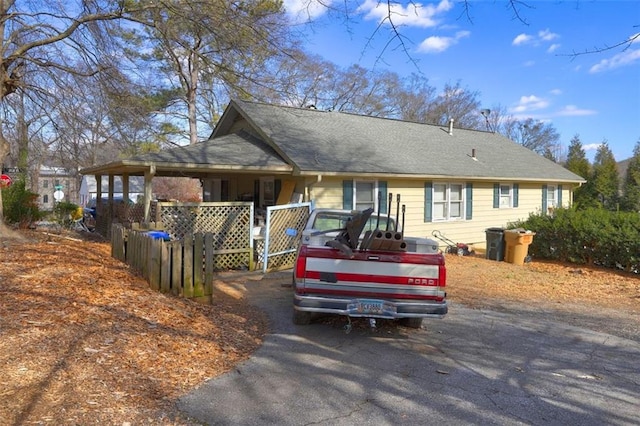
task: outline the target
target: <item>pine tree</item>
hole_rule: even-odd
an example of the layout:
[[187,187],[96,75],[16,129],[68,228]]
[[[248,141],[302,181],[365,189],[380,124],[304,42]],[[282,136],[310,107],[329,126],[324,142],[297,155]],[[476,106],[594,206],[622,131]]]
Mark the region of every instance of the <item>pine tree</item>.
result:
[[591,173],[591,166],[584,150],[578,133],[571,139],[568,151],[567,160],[564,167],[588,181],[574,191],[574,205],[579,209],[585,209],[591,207],[595,207],[600,206],[595,195],[594,186]]
[[598,200],[603,207],[609,210],[616,210],[620,199],[619,192],[619,177],[616,162],[612,152],[609,147],[605,139],[598,149],[594,160],[593,173],[593,179],[594,189]]
[[578,175],[586,179],[590,178],[589,177],[591,167],[584,150],[578,134],[576,134],[571,140],[568,149],[568,154],[565,168]]
[[636,143],[633,152],[633,156],[629,161],[624,179],[623,196],[623,200],[622,205],[625,210],[634,211],[640,211],[640,138]]

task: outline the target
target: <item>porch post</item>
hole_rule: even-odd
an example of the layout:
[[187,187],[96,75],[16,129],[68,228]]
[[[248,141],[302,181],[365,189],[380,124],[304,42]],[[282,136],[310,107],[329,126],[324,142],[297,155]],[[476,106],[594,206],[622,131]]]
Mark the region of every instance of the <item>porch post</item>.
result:
[[156,171],[155,163],[149,167],[149,171],[145,171],[144,180],[144,222],[147,226],[150,222],[150,207],[152,196],[152,180],[155,175]]
[[129,199],[129,175],[124,173],[121,177],[122,181],[123,202],[127,202],[125,201]]
[[102,194],[102,185],[101,187],[102,179],[102,175],[97,174],[95,175],[96,185],[96,204],[100,203],[101,202]]

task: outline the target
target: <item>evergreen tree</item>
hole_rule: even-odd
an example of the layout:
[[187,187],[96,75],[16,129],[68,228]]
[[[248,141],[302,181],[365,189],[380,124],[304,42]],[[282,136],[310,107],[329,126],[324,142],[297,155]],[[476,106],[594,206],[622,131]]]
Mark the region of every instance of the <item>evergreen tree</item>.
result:
[[598,207],[599,203],[595,193],[591,170],[591,164],[587,158],[578,134],[571,139],[568,151],[567,160],[564,167],[588,181],[574,191],[574,205],[579,209],[584,209],[594,207]]
[[633,156],[629,161],[624,179],[623,194],[623,200],[622,205],[625,210],[634,211],[640,211],[640,138],[636,143],[633,152]]
[[576,134],[571,140],[568,149],[568,154],[565,168],[578,175],[586,179],[589,178],[591,166],[587,158],[578,134]]
[[619,177],[616,162],[612,152],[609,147],[605,139],[598,149],[594,160],[593,173],[593,181],[595,193],[600,204],[605,208],[609,210],[616,210],[620,199],[619,194]]

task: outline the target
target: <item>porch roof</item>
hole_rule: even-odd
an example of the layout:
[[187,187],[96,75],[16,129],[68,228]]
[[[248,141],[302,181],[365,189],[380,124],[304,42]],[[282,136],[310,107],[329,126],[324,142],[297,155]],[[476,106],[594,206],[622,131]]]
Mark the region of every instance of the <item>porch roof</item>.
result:
[[80,170],[82,174],[142,175],[154,167],[156,176],[180,176],[197,177],[206,174],[234,171],[248,173],[291,174],[293,167],[286,163],[271,147],[245,131],[241,131],[237,133],[225,135],[215,139],[201,142],[191,145],[178,147],[156,153],[150,153],[87,168]]

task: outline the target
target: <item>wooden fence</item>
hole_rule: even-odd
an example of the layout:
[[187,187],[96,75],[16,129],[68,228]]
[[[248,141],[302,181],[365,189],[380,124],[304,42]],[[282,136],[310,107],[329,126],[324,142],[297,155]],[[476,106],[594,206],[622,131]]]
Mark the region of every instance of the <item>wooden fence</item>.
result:
[[148,281],[151,288],[164,293],[170,293],[177,296],[209,302],[213,293],[213,280],[217,262],[216,258],[231,254],[236,256],[242,255],[248,259],[249,269],[254,270],[254,258],[253,247],[238,249],[215,250],[216,244],[213,233],[198,233],[191,235],[185,235],[182,240],[168,241],[150,235],[147,230],[132,230],[118,224],[113,224],[111,231],[112,256],[128,264]]

